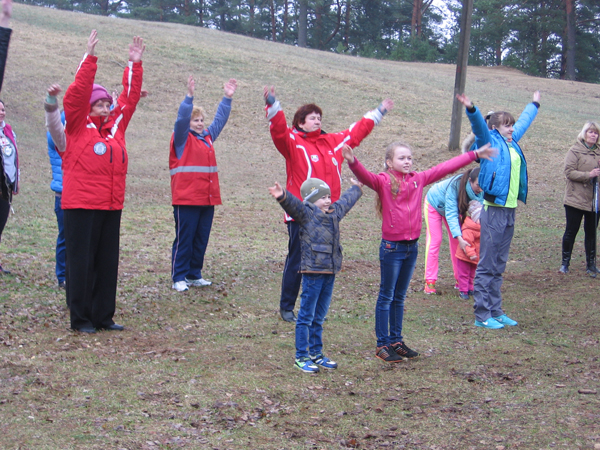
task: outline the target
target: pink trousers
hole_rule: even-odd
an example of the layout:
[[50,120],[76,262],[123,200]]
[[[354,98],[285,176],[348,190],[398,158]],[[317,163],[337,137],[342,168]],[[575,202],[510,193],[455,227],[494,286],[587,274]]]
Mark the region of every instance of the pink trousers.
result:
[[438,260],[440,248],[442,240],[442,223],[445,225],[450,245],[450,255],[455,279],[458,279],[456,251],[459,245],[458,240],[452,237],[448,224],[444,216],[440,215],[428,202],[425,197],[424,205],[426,229],[425,267],[425,280],[431,280],[436,281],[438,276]]
[[464,261],[457,258],[457,262],[459,291],[462,292],[468,292],[474,290],[474,279],[476,271],[477,264]]

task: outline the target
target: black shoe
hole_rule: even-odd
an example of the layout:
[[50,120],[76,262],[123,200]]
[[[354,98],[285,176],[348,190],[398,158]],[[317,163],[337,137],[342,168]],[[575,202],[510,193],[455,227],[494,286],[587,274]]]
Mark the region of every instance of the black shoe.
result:
[[12,273],[8,270],[3,269],[3,268],[0,264],[0,275],[2,274],[9,275]]
[[391,346],[383,346],[378,348],[377,346],[375,356],[385,362],[392,363],[398,363],[403,361],[403,358],[398,355]]
[[95,328],[91,327],[81,327],[83,328],[76,329],[74,330],[79,332],[81,333],[94,334],[98,331]]
[[288,310],[280,309],[280,314],[282,319],[287,322],[296,322],[297,319],[295,315],[293,310]]
[[419,356],[419,353],[409,348],[403,342],[399,342],[391,346],[398,355],[404,358],[414,358]]
[[114,323],[113,324],[106,327],[102,327],[103,330],[112,331],[122,331],[124,330],[124,326]]
[[65,281],[61,281],[58,283],[58,287],[62,289],[65,289],[66,288],[66,284]]
[[567,265],[561,265],[561,266],[558,271],[560,273],[567,274],[569,271],[569,269]]

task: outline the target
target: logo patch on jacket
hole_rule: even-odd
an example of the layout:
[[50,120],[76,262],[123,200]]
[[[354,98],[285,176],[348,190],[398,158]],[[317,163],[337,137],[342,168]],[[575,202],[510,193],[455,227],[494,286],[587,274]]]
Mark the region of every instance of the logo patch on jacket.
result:
[[93,149],[95,154],[100,155],[106,154],[107,148],[106,144],[102,142],[99,142],[95,144]]
[[317,162],[319,161],[319,156],[317,155],[311,155],[311,160],[316,163]]

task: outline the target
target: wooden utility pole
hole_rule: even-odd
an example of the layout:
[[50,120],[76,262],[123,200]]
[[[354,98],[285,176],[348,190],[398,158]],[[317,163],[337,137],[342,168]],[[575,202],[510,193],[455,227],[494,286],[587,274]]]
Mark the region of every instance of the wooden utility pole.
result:
[[470,38],[470,31],[472,20],[473,0],[463,0],[460,27],[460,36],[454,89],[451,127],[448,147],[450,151],[454,151],[459,148],[461,125],[463,105],[456,99],[456,95],[464,93],[469,52]]

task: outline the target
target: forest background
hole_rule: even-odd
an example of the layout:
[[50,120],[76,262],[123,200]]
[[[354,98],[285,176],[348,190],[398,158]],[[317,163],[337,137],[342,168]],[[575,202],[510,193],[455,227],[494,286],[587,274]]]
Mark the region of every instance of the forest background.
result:
[[[458,49],[461,2],[456,0],[443,0],[444,8],[430,0],[101,0],[90,1],[69,0],[21,0],[22,3],[101,15],[200,26],[293,45],[365,57],[403,61],[455,63]],[[474,0],[469,60],[469,65],[484,66],[511,66],[530,75],[598,83],[600,78],[600,3],[596,0]]]

